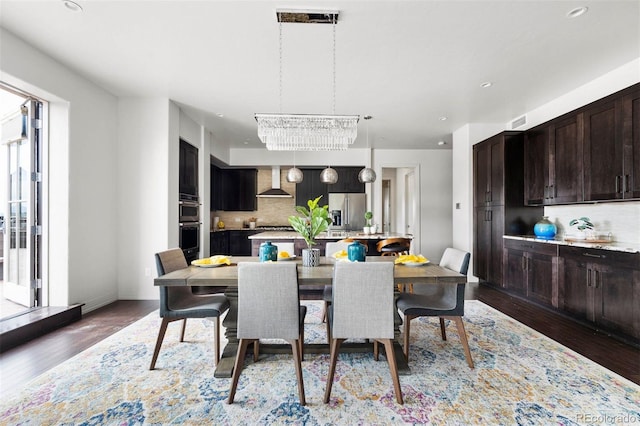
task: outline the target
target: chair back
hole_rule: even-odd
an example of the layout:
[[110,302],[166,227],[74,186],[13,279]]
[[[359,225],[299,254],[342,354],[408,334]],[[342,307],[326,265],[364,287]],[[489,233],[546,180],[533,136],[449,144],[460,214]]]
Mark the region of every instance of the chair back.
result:
[[[160,317],[168,316],[172,309],[177,309],[184,305],[184,302],[193,298],[192,288],[184,286],[158,286],[160,295]],[[189,267],[183,252],[180,248],[174,248],[161,252],[155,254],[156,264],[158,276],[164,275],[177,270]]]
[[452,248],[446,248],[444,252],[440,262],[440,266],[456,271],[463,275],[467,275],[468,267],[469,265],[470,253],[458,249]]
[[239,262],[238,267],[238,299],[237,338],[242,339],[277,338],[288,340],[294,340],[299,338],[300,331],[299,312],[299,298],[297,272],[296,264],[292,262],[266,263],[247,262]]
[[332,315],[332,338],[368,338],[385,339],[394,337],[394,317],[395,313],[394,298],[394,264],[390,262],[337,262],[334,269]]
[[411,239],[407,238],[401,238],[390,238],[383,240],[379,241],[376,246],[378,252],[383,255],[391,255],[395,256],[399,254],[409,254],[411,242]]
[[327,242],[325,248],[325,256],[328,257],[332,257],[334,253],[339,252],[343,250],[348,251],[348,246],[353,243],[351,242],[340,241],[336,242]]

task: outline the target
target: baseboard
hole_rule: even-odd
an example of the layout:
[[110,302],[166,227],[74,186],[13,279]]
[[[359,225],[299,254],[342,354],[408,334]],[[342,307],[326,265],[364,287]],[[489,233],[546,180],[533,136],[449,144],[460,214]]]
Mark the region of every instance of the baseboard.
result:
[[80,320],[82,316],[81,308],[82,304],[78,304],[67,307],[45,307],[33,309],[25,313],[0,322],[0,353],[16,347],[38,337],[74,322]]

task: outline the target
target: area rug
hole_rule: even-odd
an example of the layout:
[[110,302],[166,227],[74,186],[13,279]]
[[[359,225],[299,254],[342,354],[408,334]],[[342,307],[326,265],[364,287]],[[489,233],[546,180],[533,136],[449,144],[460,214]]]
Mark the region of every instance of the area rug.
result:
[[[307,400],[307,406],[300,406],[293,363],[290,355],[262,355],[256,364],[248,356],[233,405],[226,404],[230,380],[213,378],[213,324],[207,320],[188,320],[186,342],[178,343],[179,323],[170,324],[155,372],[148,369],[160,321],[156,311],[30,382],[12,397],[0,403],[0,425],[166,425],[171,424],[220,425],[289,424],[314,425],[422,424],[453,425],[490,424],[559,425],[640,423],[640,386],[628,381],[480,302],[468,301],[464,318],[475,366],[473,370],[468,367],[453,323],[448,324],[448,341],[440,340],[438,319],[417,319],[412,322],[411,374],[400,377],[405,405],[396,404],[388,366],[383,356],[376,362],[370,353],[341,354],[339,359],[330,404],[322,403],[328,367],[328,355],[306,354],[303,374]],[[325,341],[324,326],[321,322],[321,302],[305,301],[309,310],[305,327],[306,341]]]

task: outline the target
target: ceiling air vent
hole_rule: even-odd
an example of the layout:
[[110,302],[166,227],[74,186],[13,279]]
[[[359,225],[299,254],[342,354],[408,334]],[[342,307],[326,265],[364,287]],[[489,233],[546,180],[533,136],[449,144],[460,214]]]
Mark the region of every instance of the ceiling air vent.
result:
[[515,129],[524,125],[525,123],[526,125],[526,116],[523,116],[515,120],[511,123],[512,125],[512,129]]

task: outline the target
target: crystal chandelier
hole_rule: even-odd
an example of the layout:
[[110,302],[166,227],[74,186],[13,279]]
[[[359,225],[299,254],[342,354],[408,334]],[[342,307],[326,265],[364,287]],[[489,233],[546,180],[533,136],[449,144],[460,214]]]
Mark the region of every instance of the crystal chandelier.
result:
[[[280,26],[279,40],[280,60],[279,82],[280,88],[280,110],[282,110],[282,22],[311,22],[332,23],[333,32],[333,115],[309,114],[256,113],[255,118],[258,125],[258,136],[268,150],[289,151],[326,151],[345,150],[356,140],[359,115],[335,115],[336,61],[336,27],[338,12],[312,13],[297,12],[293,13],[277,11],[277,15]],[[295,20],[301,16],[306,16],[307,20]],[[323,17],[326,19],[309,19],[309,17]]]

